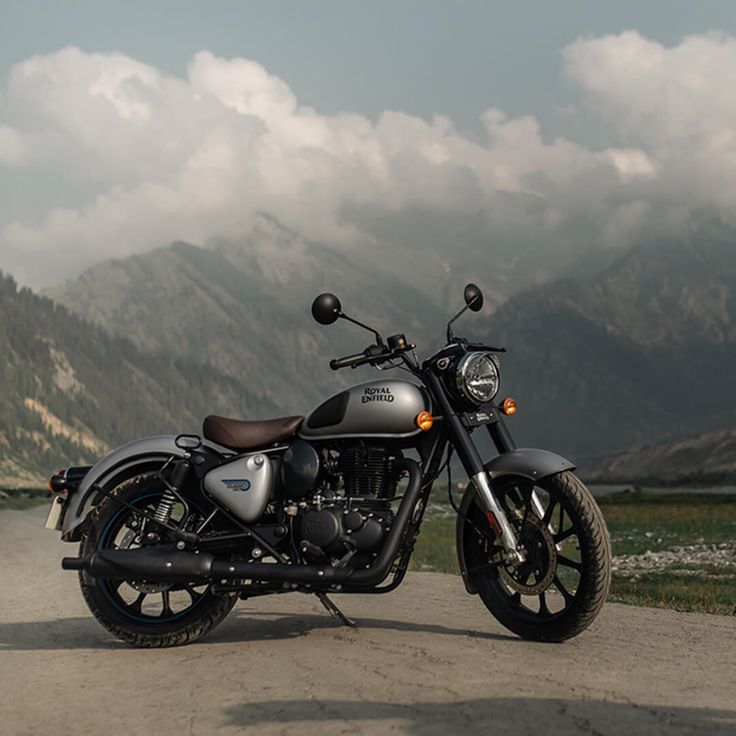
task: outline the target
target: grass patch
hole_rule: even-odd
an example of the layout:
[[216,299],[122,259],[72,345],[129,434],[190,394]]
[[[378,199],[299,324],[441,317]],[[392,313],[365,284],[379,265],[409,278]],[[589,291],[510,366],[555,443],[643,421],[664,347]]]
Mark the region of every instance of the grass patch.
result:
[[455,542],[455,525],[456,517],[455,512],[450,509],[448,504],[447,509],[439,510],[432,506],[428,508],[426,516],[421,528],[414,553],[412,557],[410,569],[426,571],[433,571],[459,574]]
[[656,552],[674,546],[682,546],[692,544],[717,544],[736,541],[736,498],[728,495],[707,495],[689,496],[685,494],[649,495],[641,493],[625,493],[599,499],[599,504],[607,523],[612,542],[614,555],[641,554],[647,551]]
[[723,614],[734,614],[736,610],[736,574],[725,575],[716,578],[709,576],[703,578],[689,574],[673,572],[643,574],[632,578],[620,576],[614,577],[610,600],[629,604],[676,609],[676,610]]
[[[665,550],[671,547],[697,544],[714,545],[736,542],[736,497],[727,495],[647,494],[635,492],[616,494],[599,500],[611,537],[614,556],[640,554]],[[720,614],[732,614],[736,605],[736,568],[706,563],[694,565],[685,561],[665,569],[633,575],[614,573],[610,600],[632,604]],[[412,569],[456,573],[458,569],[455,547],[455,517],[439,490],[423,524],[412,563]]]
[[0,510],[9,509],[18,510],[22,510],[50,502],[50,495],[48,489],[20,489],[0,488]]

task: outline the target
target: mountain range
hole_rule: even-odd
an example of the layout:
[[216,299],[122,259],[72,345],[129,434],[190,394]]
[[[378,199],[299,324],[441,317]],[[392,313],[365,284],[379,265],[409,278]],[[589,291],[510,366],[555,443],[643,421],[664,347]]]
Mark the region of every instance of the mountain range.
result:
[[38,485],[39,479],[64,466],[82,463],[101,456],[104,452],[137,436],[167,432],[199,431],[203,415],[212,411],[246,413],[256,403],[266,412],[275,410],[269,400],[223,374],[173,356],[140,351],[129,340],[113,337],[102,329],[81,319],[61,306],[26,289],[19,289],[11,277],[0,275],[0,353],[3,357],[0,375],[0,485]]
[[[248,387],[249,392],[264,396],[286,413],[303,412],[356,375],[333,374],[327,367],[330,358],[358,351],[374,338],[370,335],[342,322],[327,329],[314,323],[310,315],[310,303],[318,293],[329,290],[343,295],[343,310],[389,334],[401,330],[418,339],[428,337],[432,330],[440,337],[444,310],[422,290],[412,285],[409,279],[388,273],[376,261],[356,252],[342,252],[303,240],[271,221],[264,221],[259,237],[241,244],[223,243],[206,250],[183,242],[128,259],[105,262],[88,270],[76,280],[45,292],[47,296],[114,335],[131,340],[139,349],[179,357],[213,369]],[[255,403],[250,410],[255,416],[264,408]]]
[[588,470],[586,480],[618,483],[625,482],[681,484],[692,483],[736,483],[736,429],[722,429],[674,441],[638,447],[610,456]]
[[643,243],[625,252],[594,276],[581,279],[559,279],[521,293],[506,302],[493,316],[490,328],[494,338],[510,347],[504,362],[507,389],[519,397],[521,409],[516,420],[522,444],[547,446],[573,455],[584,462],[638,444],[685,437],[714,429],[736,426],[736,392],[732,384],[736,369],[736,236],[727,228],[705,225],[687,237]]
[[686,236],[642,242],[630,249],[567,262],[565,275],[489,262],[484,269],[476,248],[466,261],[442,260],[436,248],[424,257],[416,244],[397,253],[355,248],[338,249],[307,242],[264,215],[260,232],[248,241],[220,243],[207,250],[180,242],[143,255],[102,263],[40,297],[4,280],[0,348],[11,357],[4,374],[3,401],[11,410],[0,423],[0,466],[6,476],[44,472],[63,458],[95,457],[105,447],[154,431],[196,430],[202,415],[213,412],[248,418],[302,412],[346,384],[376,376],[371,368],[333,373],[326,366],[331,357],[356,352],[371,340],[369,334],[342,321],[328,328],[314,324],[308,312],[312,298],[321,291],[336,291],[346,312],[388,334],[404,331],[424,356],[443,343],[444,321],[461,303],[463,281],[475,280],[486,289],[488,307],[478,315],[467,315],[455,326],[458,333],[510,348],[502,358],[503,392],[513,394],[521,408],[510,424],[519,444],[549,447],[590,465],[634,445],[679,440],[687,436],[736,426],[736,394],[730,384],[736,368],[736,237],[728,227],[704,222]]

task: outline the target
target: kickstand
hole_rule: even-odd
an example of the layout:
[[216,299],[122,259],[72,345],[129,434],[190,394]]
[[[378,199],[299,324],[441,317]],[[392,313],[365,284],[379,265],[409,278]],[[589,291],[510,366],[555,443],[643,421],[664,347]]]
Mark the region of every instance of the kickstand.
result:
[[325,593],[316,593],[316,595],[326,610],[334,617],[340,621],[343,625],[354,628],[358,628],[356,622],[346,616]]

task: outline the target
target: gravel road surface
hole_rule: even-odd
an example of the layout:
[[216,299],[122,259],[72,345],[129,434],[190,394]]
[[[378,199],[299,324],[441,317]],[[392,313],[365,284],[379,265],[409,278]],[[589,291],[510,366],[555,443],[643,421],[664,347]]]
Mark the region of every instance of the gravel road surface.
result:
[[22,512],[0,511],[0,734],[207,734],[211,733],[296,734],[574,734],[736,734],[736,618],[608,605],[592,629],[563,645],[528,643],[507,634],[476,598],[467,595],[457,577],[427,573],[413,574],[397,592],[384,596],[335,596],[335,600],[360,623],[357,631],[340,626],[325,613],[316,598],[295,594],[239,604],[226,621],[201,643],[172,650],[135,650],[115,641],[88,615],[73,573],[60,571],[59,558],[76,550],[41,527],[45,512],[41,508]]

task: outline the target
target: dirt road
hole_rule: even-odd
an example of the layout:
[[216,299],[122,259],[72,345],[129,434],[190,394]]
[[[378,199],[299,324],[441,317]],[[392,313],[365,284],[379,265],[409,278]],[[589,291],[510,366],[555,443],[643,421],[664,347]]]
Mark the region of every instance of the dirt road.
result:
[[736,619],[608,605],[598,622],[582,636],[561,646],[527,643],[507,634],[453,576],[425,573],[412,575],[401,589],[387,596],[335,597],[347,613],[360,621],[358,631],[338,626],[312,597],[297,595],[240,603],[229,619],[201,643],[173,650],[133,650],[111,639],[86,611],[74,574],[59,570],[59,558],[75,550],[41,527],[44,511],[36,509],[25,512],[0,511],[0,732],[4,734],[206,734],[210,733],[297,734],[573,734],[736,734]]

